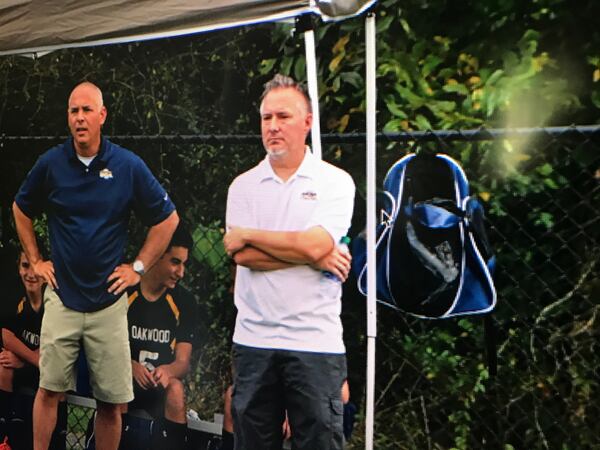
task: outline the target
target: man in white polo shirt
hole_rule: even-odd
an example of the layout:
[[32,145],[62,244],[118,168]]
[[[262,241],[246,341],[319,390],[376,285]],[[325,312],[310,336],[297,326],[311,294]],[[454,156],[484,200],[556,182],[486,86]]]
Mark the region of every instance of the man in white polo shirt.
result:
[[[350,267],[350,256],[336,245],[347,232],[351,222],[355,188],[351,177],[344,171],[314,157],[304,142],[312,123],[309,97],[303,88],[288,76],[276,75],[265,87],[260,110],[262,139],[268,156],[257,166],[237,177],[228,190],[225,247],[237,264],[235,303],[238,310],[233,340],[234,387],[232,407],[236,449],[280,450],[283,438],[281,425],[287,412],[292,432],[292,447],[299,450],[341,449],[343,409],[340,390],[346,375],[346,363],[340,316],[341,306],[341,282],[346,280]],[[329,271],[334,277],[324,275],[323,271]]]

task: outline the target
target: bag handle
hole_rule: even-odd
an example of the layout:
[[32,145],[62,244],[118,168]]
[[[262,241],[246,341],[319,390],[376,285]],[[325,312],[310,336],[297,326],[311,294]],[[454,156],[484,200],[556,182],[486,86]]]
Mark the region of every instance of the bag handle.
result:
[[407,218],[418,221],[423,225],[429,228],[435,229],[452,227],[463,221],[466,213],[458,207],[454,202],[444,199],[434,199],[426,201],[414,203],[410,197],[404,209],[404,213]]

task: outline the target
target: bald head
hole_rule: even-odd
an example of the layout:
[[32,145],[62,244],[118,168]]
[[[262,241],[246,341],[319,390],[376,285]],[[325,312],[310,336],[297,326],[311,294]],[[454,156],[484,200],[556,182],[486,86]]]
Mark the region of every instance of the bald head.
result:
[[92,83],[87,81],[86,81],[77,85],[72,91],[69,98],[69,104],[71,104],[71,101],[74,96],[84,92],[91,98],[94,99],[98,108],[102,108],[104,106],[103,101],[103,97],[102,92],[99,87]]

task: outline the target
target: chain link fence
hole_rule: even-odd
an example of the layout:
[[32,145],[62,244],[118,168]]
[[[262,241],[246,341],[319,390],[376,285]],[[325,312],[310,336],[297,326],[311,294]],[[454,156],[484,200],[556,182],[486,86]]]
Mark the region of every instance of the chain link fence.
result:
[[[452,448],[555,449],[600,448],[600,438],[594,428],[600,417],[599,334],[600,286],[600,126],[537,129],[441,131],[383,134],[378,137],[378,172],[381,182],[389,166],[409,151],[442,151],[462,163],[471,184],[472,192],[480,196],[486,208],[489,234],[499,262],[495,278],[499,303],[493,315],[497,331],[498,376],[492,378],[487,370],[482,320],[478,317],[426,322],[380,307],[378,314],[376,413],[375,449],[448,449]],[[113,139],[140,154],[169,190],[193,235],[195,244],[183,284],[195,294],[201,311],[201,341],[194,351],[193,369],[186,381],[188,407],[197,411],[201,419],[210,420],[222,410],[222,394],[230,381],[230,341],[235,315],[232,298],[232,267],[221,246],[227,189],[234,176],[256,163],[263,153],[258,136],[138,136]],[[365,353],[365,304],[352,278],[345,284],[343,314],[352,400],[364,411]],[[364,135],[324,135],[324,158],[349,171],[358,187],[351,237],[361,232],[365,222],[365,160]],[[8,170],[20,174],[19,182],[40,152],[49,146],[49,138],[2,138],[1,159],[9,163]],[[83,436],[92,411],[73,404],[69,409],[67,448],[84,449]],[[361,411],[349,448],[364,448]],[[141,243],[144,234],[133,221],[132,250]],[[3,203],[3,230],[8,212],[7,201]],[[22,150],[25,140],[32,151],[24,155]],[[6,187],[8,199],[16,187]]]
[[462,162],[474,192],[485,201],[490,237],[499,261],[495,278],[498,294],[498,306],[493,315],[497,329],[498,376],[491,378],[487,370],[482,320],[475,318],[440,321],[422,321],[380,308],[377,365],[376,448],[427,449],[447,448],[564,449],[600,448],[600,441],[594,425],[600,417],[599,396],[598,316],[600,301],[600,136],[598,128],[572,128],[562,129],[516,130],[488,130],[422,133],[417,136],[405,136],[400,146],[445,152]]

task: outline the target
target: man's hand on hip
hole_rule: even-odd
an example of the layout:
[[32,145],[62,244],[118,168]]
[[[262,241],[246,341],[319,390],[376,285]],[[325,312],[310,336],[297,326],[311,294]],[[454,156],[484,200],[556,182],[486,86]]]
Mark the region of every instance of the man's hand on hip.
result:
[[107,280],[110,285],[107,292],[119,295],[127,288],[140,282],[140,275],[134,271],[131,264],[122,264],[117,266]]
[[59,289],[56,281],[54,269],[53,264],[50,260],[41,260],[41,259],[31,264],[33,270],[36,276],[43,278],[53,289]]

